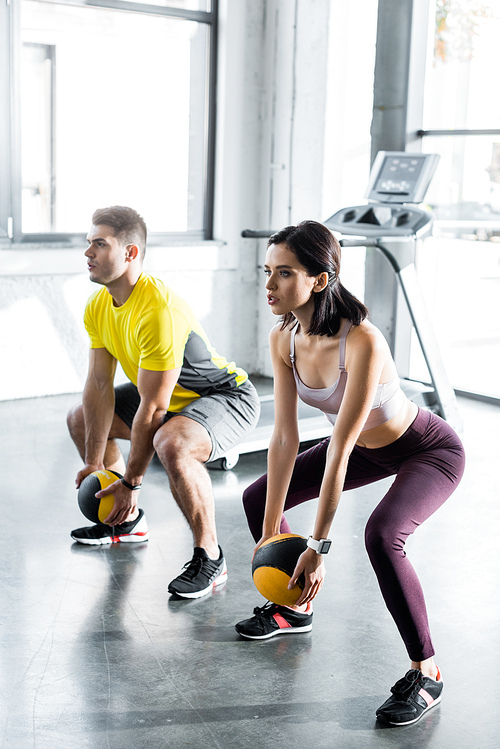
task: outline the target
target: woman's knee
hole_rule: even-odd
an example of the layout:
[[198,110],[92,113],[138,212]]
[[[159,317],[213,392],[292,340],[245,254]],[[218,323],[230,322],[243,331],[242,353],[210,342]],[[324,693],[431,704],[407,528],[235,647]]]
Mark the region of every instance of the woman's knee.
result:
[[258,499],[258,495],[255,491],[253,483],[243,491],[242,500],[245,511],[253,506],[255,502],[255,499]]
[[377,557],[388,557],[394,555],[404,554],[404,545],[405,539],[404,535],[400,533],[396,527],[389,523],[378,519],[372,516],[368,522],[365,529],[365,545],[370,559]]
[[243,507],[248,518],[256,513],[263,514],[266,500],[266,488],[261,478],[259,479],[244,490],[242,497]]

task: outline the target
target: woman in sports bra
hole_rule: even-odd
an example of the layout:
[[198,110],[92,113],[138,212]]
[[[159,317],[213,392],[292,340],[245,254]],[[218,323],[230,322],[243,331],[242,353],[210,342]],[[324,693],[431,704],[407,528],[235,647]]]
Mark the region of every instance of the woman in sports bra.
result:
[[[392,694],[376,712],[378,720],[394,725],[412,724],[440,701],[443,684],[436,665],[422,588],[403,546],[408,536],[443,504],[457,486],[464,470],[464,452],[459,438],[444,420],[411,402],[402,392],[390,350],[381,332],[367,320],[367,308],[340,284],[340,245],[326,227],[312,220],[280,230],[269,239],[265,268],[268,303],[281,320],[270,332],[270,348],[274,375],[275,425],[268,453],[268,473],[245,490],[243,500],[249,526],[258,547],[274,535],[291,531],[283,512],[306,501],[319,497],[318,509],[305,552],[300,557],[288,587],[292,587],[303,572],[306,584],[294,608],[269,603],[254,609],[254,616],[235,625],[239,635],[249,639],[265,639],[281,634],[308,632],[312,627],[312,601],[321,589],[325,574],[324,558],[330,547],[330,530],[342,493],[394,475],[394,481],[369,518],[365,530],[366,547],[388,609],[402,637],[410,659],[410,669],[391,689]],[[299,455],[297,412],[298,397],[321,410],[332,423],[332,436]]]

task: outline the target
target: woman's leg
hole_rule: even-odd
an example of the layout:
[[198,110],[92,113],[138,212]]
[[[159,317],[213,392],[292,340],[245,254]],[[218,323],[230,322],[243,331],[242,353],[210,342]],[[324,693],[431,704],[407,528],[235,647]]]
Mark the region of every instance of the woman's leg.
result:
[[[329,443],[329,437],[297,456],[285,504],[285,511],[312,499],[316,499],[319,494],[326,463],[326,455]],[[394,474],[394,470],[386,470],[355,449],[350,457],[344,488],[346,490],[360,487]],[[243,503],[250,530],[256,542],[261,538],[267,491],[267,474],[265,474],[246,489],[243,495]],[[280,533],[290,533],[290,527],[284,515],[281,520]]]
[[[295,464],[285,505],[285,510],[289,509],[311,499],[318,498],[325,467],[329,439],[327,439],[298,455]],[[255,541],[261,539],[266,500],[267,486],[267,474],[265,474],[246,489],[243,495],[243,504],[250,530]],[[284,515],[281,520],[280,533],[290,533],[290,527]]]
[[367,524],[365,534],[366,547],[386,604],[395,621],[413,663],[423,664],[434,655],[423,592],[417,576],[404,550],[405,541],[411,533],[440,507],[452,493],[460,481],[464,466],[464,456],[461,444],[448,425],[433,418],[432,429],[434,446],[407,458],[402,465],[392,486],[372,514]]

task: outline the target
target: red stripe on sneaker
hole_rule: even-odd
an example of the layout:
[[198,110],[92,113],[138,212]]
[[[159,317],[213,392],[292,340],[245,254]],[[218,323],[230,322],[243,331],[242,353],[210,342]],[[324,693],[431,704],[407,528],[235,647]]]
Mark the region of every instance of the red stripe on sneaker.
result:
[[227,570],[226,570],[214,580],[212,584],[212,588],[214,588],[223,583],[227,578],[228,577]]
[[419,691],[419,695],[424,699],[427,704],[427,706],[429,706],[434,702],[434,698],[423,688],[422,687]]
[[273,618],[276,622],[280,628],[280,629],[289,628],[291,627],[291,625],[288,621],[287,623],[286,619],[278,612],[273,615]]
[[144,532],[140,532],[128,534],[122,534],[114,536],[111,537],[111,542],[114,543],[120,543],[122,538],[135,537],[142,537],[147,535],[148,531]]

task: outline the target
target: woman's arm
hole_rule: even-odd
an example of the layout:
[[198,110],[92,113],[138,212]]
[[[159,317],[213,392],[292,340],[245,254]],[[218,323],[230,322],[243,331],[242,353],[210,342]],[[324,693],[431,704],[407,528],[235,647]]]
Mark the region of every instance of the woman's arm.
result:
[[268,484],[266,506],[263,524],[263,536],[257,545],[258,546],[267,538],[278,534],[287,492],[299,446],[299,437],[297,413],[298,398],[292,369],[289,363],[289,335],[277,326],[270,331],[270,348],[274,379],[274,396],[275,424],[268,452]]

